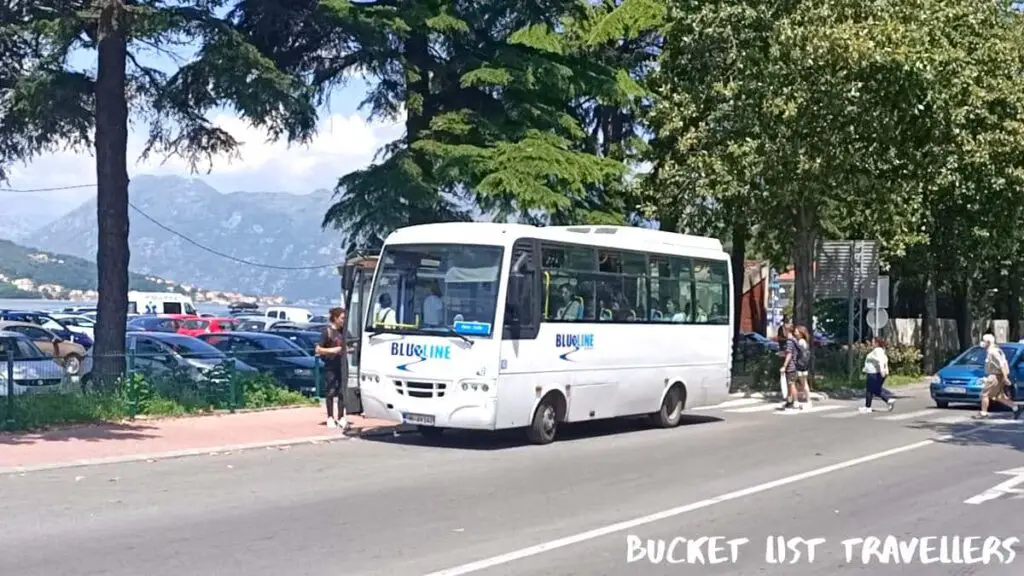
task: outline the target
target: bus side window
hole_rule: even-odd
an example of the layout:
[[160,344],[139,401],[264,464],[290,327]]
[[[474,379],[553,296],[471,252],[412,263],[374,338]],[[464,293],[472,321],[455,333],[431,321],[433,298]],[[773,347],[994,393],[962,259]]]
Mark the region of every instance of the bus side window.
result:
[[511,255],[508,286],[506,295],[505,316],[503,326],[503,339],[522,340],[536,339],[539,331],[541,310],[541,284],[536,255],[536,242],[531,239],[520,239],[514,244]]

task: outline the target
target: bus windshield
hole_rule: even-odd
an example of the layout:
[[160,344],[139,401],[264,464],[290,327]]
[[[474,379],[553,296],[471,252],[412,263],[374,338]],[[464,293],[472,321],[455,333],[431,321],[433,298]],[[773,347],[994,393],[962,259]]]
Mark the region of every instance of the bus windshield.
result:
[[460,334],[489,337],[493,329],[504,248],[497,246],[445,244],[403,244],[386,246],[378,263],[377,275],[371,298],[372,304],[366,325],[367,331],[429,334],[455,332]]

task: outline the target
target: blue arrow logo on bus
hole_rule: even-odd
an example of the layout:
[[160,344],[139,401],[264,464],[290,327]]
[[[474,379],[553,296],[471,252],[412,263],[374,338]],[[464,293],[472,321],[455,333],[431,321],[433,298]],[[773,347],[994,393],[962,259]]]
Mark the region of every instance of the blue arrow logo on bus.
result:
[[570,355],[585,349],[592,349],[594,346],[594,337],[592,333],[586,333],[582,334],[557,334],[555,337],[555,348],[560,349],[570,348],[570,350],[558,356],[561,360],[575,362],[575,360],[569,358]]

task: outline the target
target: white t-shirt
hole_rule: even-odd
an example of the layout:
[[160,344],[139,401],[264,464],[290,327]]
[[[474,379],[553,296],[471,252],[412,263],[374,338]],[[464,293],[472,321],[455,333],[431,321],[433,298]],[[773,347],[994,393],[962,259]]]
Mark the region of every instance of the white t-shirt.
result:
[[888,360],[887,355],[884,349],[880,347],[875,347],[867,356],[864,363],[863,372],[866,374],[880,374],[884,376],[888,374]]
[[424,324],[428,326],[440,326],[445,324],[444,319],[444,307],[442,299],[438,295],[431,294],[425,298],[423,305]]
[[374,320],[374,324],[391,325],[395,325],[395,311],[389,307],[382,307],[376,312]]

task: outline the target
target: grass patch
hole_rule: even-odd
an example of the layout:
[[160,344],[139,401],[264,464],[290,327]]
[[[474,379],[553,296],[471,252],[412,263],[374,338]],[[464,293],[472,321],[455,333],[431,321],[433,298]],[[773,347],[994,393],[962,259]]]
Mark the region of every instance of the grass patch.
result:
[[280,386],[274,378],[267,375],[230,375],[226,378],[197,382],[191,379],[175,381],[171,379],[148,380],[145,376],[135,373],[119,381],[113,390],[64,392],[47,394],[27,394],[14,397],[10,410],[6,398],[0,398],[0,426],[8,430],[19,431],[37,430],[67,425],[122,421],[135,416],[172,417],[234,409],[256,409],[317,404],[315,400]]
[[[850,379],[847,374],[816,374],[815,376],[813,388],[822,392],[845,390],[863,390],[866,385],[863,375]],[[897,388],[919,383],[927,378],[923,376],[910,376],[893,374],[886,379],[885,386],[888,388]]]

